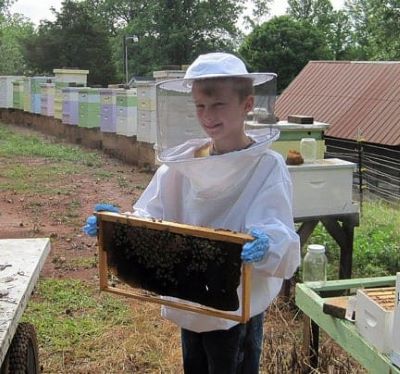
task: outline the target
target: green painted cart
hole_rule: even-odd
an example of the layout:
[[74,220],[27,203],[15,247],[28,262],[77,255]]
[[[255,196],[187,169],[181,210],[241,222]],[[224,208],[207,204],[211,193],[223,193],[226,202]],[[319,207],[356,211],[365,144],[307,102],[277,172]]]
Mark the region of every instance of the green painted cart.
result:
[[349,295],[354,293],[356,289],[361,288],[394,287],[396,276],[384,277],[360,279],[348,279],[332,281],[328,281],[322,286],[317,283],[311,283],[307,285],[300,283],[296,285],[296,304],[304,313],[304,349],[310,358],[310,366],[315,368],[318,362],[319,328],[321,328],[337,343],[371,373],[382,374],[400,374],[400,369],[393,365],[387,355],[379,353],[376,349],[366,342],[364,338],[360,335],[354,323],[348,320],[335,317],[329,314],[324,313],[324,303],[330,300],[333,294]]

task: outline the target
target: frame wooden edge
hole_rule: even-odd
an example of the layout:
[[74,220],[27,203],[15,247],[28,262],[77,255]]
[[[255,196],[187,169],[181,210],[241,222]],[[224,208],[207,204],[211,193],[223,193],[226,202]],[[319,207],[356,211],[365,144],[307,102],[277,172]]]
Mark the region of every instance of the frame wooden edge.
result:
[[[108,268],[107,253],[103,246],[104,240],[104,231],[102,227],[105,221],[112,222],[129,223],[124,215],[122,220],[113,213],[106,215],[102,213],[98,214],[99,220],[98,250],[99,264],[99,279],[100,291],[108,292],[144,301],[151,302],[179,309],[236,321],[241,323],[245,323],[250,319],[251,307],[251,292],[252,270],[252,264],[242,263],[242,304],[241,302],[242,311],[241,315],[226,312],[204,306],[191,305],[184,302],[181,303],[170,300],[164,299],[160,296],[149,296],[135,292],[126,290],[116,287],[110,287],[108,284]],[[250,235],[242,234],[247,236],[244,242],[254,239]],[[140,227],[149,227],[146,220],[146,226]],[[111,219],[103,219],[105,217]]]
[[219,241],[224,241],[236,244],[244,244],[255,239],[252,236],[244,233],[221,229],[216,229],[205,227],[178,223],[169,221],[138,217],[132,215],[108,212],[95,212],[95,215],[99,218],[98,221],[103,221],[126,224],[132,226],[158,230],[168,231],[177,234],[189,235]]

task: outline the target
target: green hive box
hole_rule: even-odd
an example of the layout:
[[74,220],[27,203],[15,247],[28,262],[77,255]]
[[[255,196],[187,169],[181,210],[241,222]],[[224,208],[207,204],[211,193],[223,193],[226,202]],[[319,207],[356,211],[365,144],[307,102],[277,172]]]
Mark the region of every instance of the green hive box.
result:
[[13,108],[23,110],[24,108],[24,87],[23,80],[12,81],[13,87]]
[[90,88],[79,89],[79,115],[78,126],[88,128],[96,128],[100,127],[100,95],[98,89]]
[[124,94],[120,92],[118,92],[116,100],[116,105],[120,107],[137,107],[138,103],[138,99],[136,95],[127,94]]
[[317,159],[323,159],[326,150],[324,138],[323,137],[324,131],[328,129],[329,125],[325,123],[315,122],[312,124],[296,124],[285,121],[280,121],[277,123],[268,125],[266,124],[257,124],[249,120],[246,124],[246,129],[254,129],[268,127],[279,129],[280,133],[279,139],[271,144],[271,148],[281,154],[285,159],[289,150],[295,150],[300,152],[300,142],[302,138],[315,138],[317,145]]
[[31,88],[31,77],[24,77],[23,80],[23,110],[27,112],[31,112],[32,110]]

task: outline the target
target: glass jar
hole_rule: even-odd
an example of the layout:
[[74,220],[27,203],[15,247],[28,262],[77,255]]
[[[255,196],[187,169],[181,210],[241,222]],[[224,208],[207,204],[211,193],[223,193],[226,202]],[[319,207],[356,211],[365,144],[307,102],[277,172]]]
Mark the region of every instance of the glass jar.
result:
[[306,254],[303,261],[303,267],[302,271],[303,273],[303,283],[312,282],[319,282],[324,283],[327,279],[327,258],[325,254],[325,247],[322,245],[316,244],[308,245]]
[[300,142],[300,152],[303,158],[305,163],[311,163],[316,161],[317,155],[317,144],[315,139],[313,138],[302,138]]

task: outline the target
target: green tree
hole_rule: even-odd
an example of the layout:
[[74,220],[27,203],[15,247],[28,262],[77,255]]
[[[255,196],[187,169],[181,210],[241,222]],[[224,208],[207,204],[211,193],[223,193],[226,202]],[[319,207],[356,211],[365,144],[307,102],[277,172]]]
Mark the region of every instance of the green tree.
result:
[[266,71],[278,73],[278,91],[281,92],[310,60],[331,59],[332,56],[326,45],[324,37],[320,31],[308,23],[299,22],[288,16],[279,16],[255,28],[245,39],[239,50],[240,56],[241,54],[253,70],[260,71]]
[[215,50],[233,50],[240,32],[236,25],[239,16],[244,8],[245,0],[149,0],[145,2],[136,0],[98,0],[95,7],[100,17],[110,14],[109,28],[115,36],[113,43],[113,50],[114,60],[122,62],[117,65],[119,76],[123,76],[123,45],[122,41],[125,36],[135,37],[136,42],[128,41],[129,71],[133,74],[145,74],[154,70],[162,68],[166,65],[180,65],[189,63],[200,53]]
[[109,35],[106,27],[100,18],[93,14],[91,7],[85,2],[77,2],[70,0],[64,0],[60,12],[53,11],[57,17],[54,22],[44,22],[39,26],[37,34],[25,39],[26,58],[35,73],[52,73],[54,68],[72,67],[89,70],[88,83],[105,85],[115,80],[115,70],[113,65]]
[[23,53],[23,46],[20,40],[30,35],[34,32],[33,24],[23,17],[17,14],[12,16],[5,16],[0,22],[0,75],[20,75],[29,73]]
[[350,18],[352,29],[352,39],[356,55],[356,58],[368,60],[398,60],[400,57],[400,4],[399,0],[349,0],[345,2],[345,8]]
[[349,19],[346,13],[340,10],[338,11],[333,10],[330,0],[288,0],[288,6],[287,13],[296,20],[309,23],[322,32],[331,51],[333,59],[347,59],[350,55],[350,26]]

